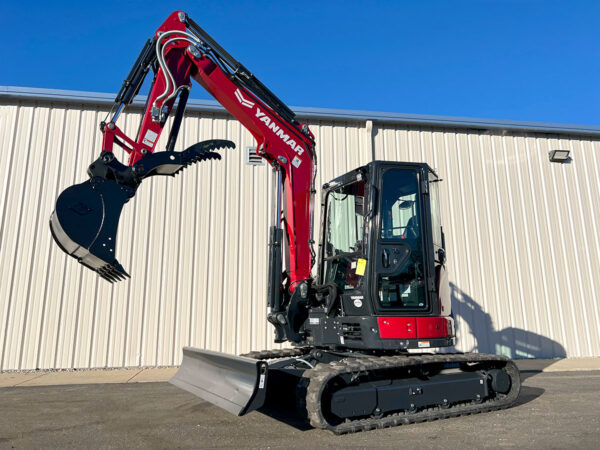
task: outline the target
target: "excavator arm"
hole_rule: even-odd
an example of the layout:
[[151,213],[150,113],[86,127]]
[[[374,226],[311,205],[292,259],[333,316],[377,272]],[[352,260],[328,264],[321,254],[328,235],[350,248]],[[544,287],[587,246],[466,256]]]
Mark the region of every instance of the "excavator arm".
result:
[[[114,256],[118,221],[123,205],[131,198],[144,178],[156,175],[174,175],[191,163],[208,159],[221,159],[215,149],[235,146],[230,141],[212,140],[198,143],[182,152],[173,151],[193,79],[201,85],[250,131],[257,143],[257,154],[266,159],[276,174],[274,222],[270,230],[269,305],[274,314],[271,322],[277,322],[276,314],[283,311],[283,304],[301,282],[309,284],[314,256],[312,245],[313,225],[314,185],[316,166],[314,138],[307,125],[298,122],[293,112],[183,12],[177,11],[171,14],[144,46],[115,100],[115,111],[109,121],[100,123],[103,136],[101,156],[88,168],[89,180],[64,191],[58,199],[50,221],[53,236],[62,249],[111,282],[129,276]],[[118,118],[138,93],[146,76],[152,70],[154,77],[139,129],[135,138],[128,137],[117,125]],[[157,142],[173,109],[175,113],[165,151],[155,152]],[[126,166],[117,160],[113,152],[115,143],[130,155]],[[283,258],[285,262],[287,277],[282,276]],[[287,320],[280,315],[279,323]]]

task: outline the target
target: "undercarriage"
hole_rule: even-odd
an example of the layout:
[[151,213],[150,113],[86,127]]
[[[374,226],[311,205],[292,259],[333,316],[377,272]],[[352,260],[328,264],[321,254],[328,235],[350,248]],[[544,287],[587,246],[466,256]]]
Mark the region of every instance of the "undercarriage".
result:
[[[235,375],[236,386],[245,385],[245,393],[240,397],[240,390],[232,387],[226,377],[212,376],[211,400],[214,404],[216,393],[220,406],[240,415],[261,408],[270,397],[280,406],[286,398],[295,403],[298,414],[305,417],[313,427],[325,429],[341,434],[473,414],[506,408],[514,404],[519,394],[520,386],[520,374],[514,362],[504,356],[470,353],[436,354],[396,352],[358,352],[305,347],[301,348],[254,352],[239,357],[227,356],[227,360],[203,350],[187,349],[181,370],[171,382],[191,391],[190,386],[195,380],[185,378],[186,367],[194,367],[189,373],[194,377],[216,370]],[[208,400],[196,387],[195,394]],[[201,382],[205,385],[207,377],[203,376]],[[246,379],[246,383],[240,384],[240,379]]]

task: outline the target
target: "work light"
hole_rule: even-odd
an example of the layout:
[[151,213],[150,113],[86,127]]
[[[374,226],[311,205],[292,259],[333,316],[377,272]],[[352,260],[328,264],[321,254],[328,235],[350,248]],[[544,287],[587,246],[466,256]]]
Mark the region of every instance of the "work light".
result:
[[570,151],[568,150],[553,150],[549,152],[549,158],[550,162],[566,163],[571,161],[570,155]]

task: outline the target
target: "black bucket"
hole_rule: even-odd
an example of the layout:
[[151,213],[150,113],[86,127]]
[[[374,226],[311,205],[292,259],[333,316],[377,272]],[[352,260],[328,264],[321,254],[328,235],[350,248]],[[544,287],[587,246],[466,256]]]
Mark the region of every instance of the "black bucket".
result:
[[61,249],[87,267],[95,271],[104,278],[111,282],[117,281],[129,276],[115,257],[116,237],[119,220],[123,206],[135,193],[135,189],[97,176],[87,181],[70,187],[61,193],[57,200],[55,209],[50,218],[50,226],[53,237]]

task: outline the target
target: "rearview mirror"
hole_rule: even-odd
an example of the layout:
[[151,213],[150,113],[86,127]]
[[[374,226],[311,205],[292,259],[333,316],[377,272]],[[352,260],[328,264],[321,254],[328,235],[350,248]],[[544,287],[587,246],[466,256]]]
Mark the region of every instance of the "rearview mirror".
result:
[[442,266],[445,262],[446,260],[446,254],[444,249],[443,248],[439,248],[437,252],[438,260]]

